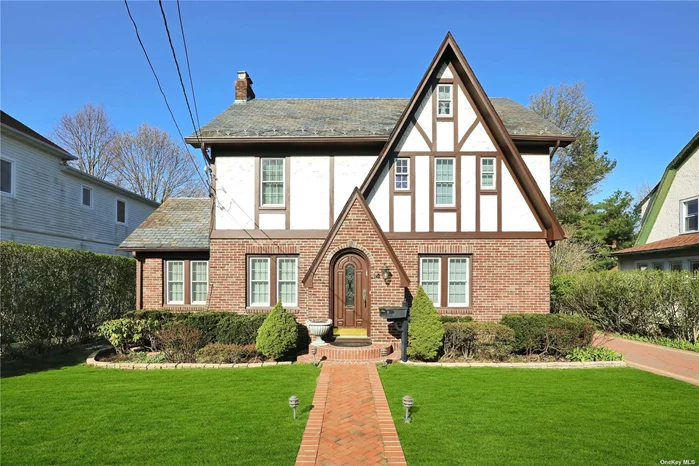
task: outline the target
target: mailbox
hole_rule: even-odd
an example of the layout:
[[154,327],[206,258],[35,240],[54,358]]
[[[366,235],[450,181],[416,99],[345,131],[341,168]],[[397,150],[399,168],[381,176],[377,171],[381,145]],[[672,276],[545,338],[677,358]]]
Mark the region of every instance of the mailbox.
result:
[[408,307],[383,307],[379,309],[379,313],[380,317],[387,319],[389,321],[402,320],[407,319],[408,315]]
[[410,318],[409,312],[410,308],[407,301],[403,301],[403,306],[395,307],[388,307],[388,306],[379,308],[379,316],[390,322],[393,322],[395,326],[401,333],[401,360],[406,363],[407,359],[408,331],[408,325]]

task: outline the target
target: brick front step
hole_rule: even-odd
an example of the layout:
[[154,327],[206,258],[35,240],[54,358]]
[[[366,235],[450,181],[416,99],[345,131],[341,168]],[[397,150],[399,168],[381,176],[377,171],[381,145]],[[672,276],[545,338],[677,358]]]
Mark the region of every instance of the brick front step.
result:
[[[359,347],[339,347],[330,345],[315,347],[317,350],[315,357],[311,352],[314,347],[309,345],[307,354],[299,355],[297,361],[304,362],[310,362],[324,360],[324,361],[343,362],[347,361],[358,362],[365,362],[382,361],[393,353],[393,348],[391,343],[375,343],[369,346]],[[382,350],[386,351],[382,357]]]

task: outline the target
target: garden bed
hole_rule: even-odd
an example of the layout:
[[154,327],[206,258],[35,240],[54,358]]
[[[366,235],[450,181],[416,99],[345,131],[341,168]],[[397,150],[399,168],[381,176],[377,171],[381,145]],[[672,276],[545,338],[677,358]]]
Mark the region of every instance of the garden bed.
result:
[[236,363],[178,363],[156,362],[136,362],[128,359],[127,355],[117,355],[112,347],[104,347],[92,353],[86,360],[86,365],[105,368],[132,370],[183,369],[194,369],[199,368],[214,369],[218,368],[222,369],[241,368],[266,367],[284,365],[291,365],[293,361],[277,361],[256,357],[253,361]]

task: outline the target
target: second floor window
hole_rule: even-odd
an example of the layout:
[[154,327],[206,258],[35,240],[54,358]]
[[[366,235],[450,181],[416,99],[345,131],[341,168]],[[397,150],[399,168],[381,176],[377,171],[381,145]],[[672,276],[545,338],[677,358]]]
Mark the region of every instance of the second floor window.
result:
[[0,162],[0,191],[3,193],[12,195],[14,192],[14,164],[11,160],[2,159]]
[[435,206],[454,206],[455,191],[454,172],[454,158],[437,158],[435,161]]
[[452,116],[452,85],[448,84],[438,84],[438,116]]
[[495,189],[495,158],[481,158],[481,189]]
[[82,186],[82,205],[86,207],[92,207],[92,190],[86,186]]
[[122,200],[117,200],[116,203],[116,222],[119,223],[125,224],[126,222],[126,202]]
[[284,190],[284,159],[262,159],[261,164],[261,206],[284,207],[285,188]]
[[699,231],[699,197],[682,202],[682,233],[696,232]]
[[409,190],[409,165],[410,159],[404,158],[397,158],[395,165],[395,190]]

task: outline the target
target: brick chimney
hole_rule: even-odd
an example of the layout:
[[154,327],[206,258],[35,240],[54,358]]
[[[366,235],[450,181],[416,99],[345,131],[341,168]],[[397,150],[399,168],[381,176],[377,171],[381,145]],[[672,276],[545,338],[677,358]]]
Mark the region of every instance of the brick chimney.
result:
[[253,82],[246,71],[238,71],[238,78],[235,82],[235,103],[242,103],[246,102],[255,98],[255,94],[252,88]]

